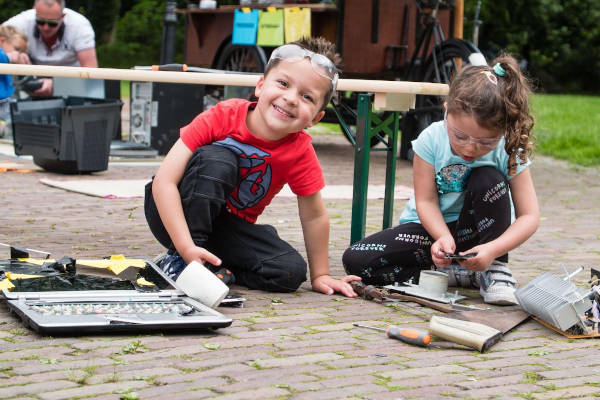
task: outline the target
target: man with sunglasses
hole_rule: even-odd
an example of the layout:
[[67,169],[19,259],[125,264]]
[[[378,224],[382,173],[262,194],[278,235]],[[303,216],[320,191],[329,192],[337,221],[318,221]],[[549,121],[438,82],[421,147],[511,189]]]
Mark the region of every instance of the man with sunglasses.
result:
[[[35,0],[33,8],[20,13],[4,22],[3,24],[15,26],[25,32],[28,37],[30,58],[33,64],[68,66],[97,67],[98,65],[95,48],[95,34],[89,21],[82,15],[66,7],[64,0]],[[52,95],[52,78],[43,78],[42,87],[32,94],[41,97]]]

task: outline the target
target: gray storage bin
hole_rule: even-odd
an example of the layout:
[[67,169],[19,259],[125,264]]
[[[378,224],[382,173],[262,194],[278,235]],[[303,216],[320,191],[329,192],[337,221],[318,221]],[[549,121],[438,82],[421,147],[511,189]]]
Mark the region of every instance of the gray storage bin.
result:
[[32,155],[35,164],[49,171],[64,173],[86,173],[107,170],[111,140],[118,131],[120,124],[120,112],[122,104],[121,100],[106,100],[72,96],[62,98],[36,99],[18,101],[11,104],[14,148],[17,155]]

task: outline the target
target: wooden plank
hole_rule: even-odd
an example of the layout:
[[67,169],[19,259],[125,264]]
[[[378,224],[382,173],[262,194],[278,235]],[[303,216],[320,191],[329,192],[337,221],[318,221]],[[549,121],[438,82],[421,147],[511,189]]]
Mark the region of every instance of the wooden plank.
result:
[[411,93],[385,93],[377,92],[375,96],[373,104],[376,111],[405,111],[415,108],[416,95]]
[[[216,85],[247,86],[255,86],[260,76],[256,74],[179,72],[165,71],[155,71],[128,69],[94,68],[39,65],[10,64],[0,64],[0,74],[66,77],[92,79],[124,80],[137,81],[165,82]],[[340,79],[337,87],[338,91],[372,92],[377,93],[403,93],[433,95],[446,95],[448,91],[448,85],[444,84],[424,82],[392,81],[348,79]]]

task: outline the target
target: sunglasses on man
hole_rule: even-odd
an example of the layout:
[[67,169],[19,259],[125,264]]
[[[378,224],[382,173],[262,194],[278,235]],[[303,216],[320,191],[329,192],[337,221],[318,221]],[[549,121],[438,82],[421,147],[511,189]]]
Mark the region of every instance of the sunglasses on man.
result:
[[45,24],[46,24],[50,27],[55,27],[59,25],[61,21],[62,20],[46,19],[40,18],[36,18],[36,24],[40,26],[42,26]]

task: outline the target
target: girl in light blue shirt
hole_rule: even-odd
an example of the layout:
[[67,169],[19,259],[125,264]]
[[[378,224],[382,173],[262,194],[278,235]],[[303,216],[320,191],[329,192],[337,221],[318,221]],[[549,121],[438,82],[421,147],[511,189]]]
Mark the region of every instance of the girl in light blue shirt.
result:
[[343,263],[347,273],[361,276],[365,284],[384,285],[408,281],[411,277],[417,283],[421,269],[437,269],[449,272],[449,286],[478,287],[485,302],[495,304],[517,304],[514,294],[516,282],[508,265],[508,252],[524,243],[537,229],[539,220],[538,203],[529,168],[534,120],[529,111],[530,88],[515,59],[508,55],[502,55],[489,66],[468,66],[453,80],[444,106],[446,110],[444,120],[432,124],[412,142],[414,153],[413,168],[415,192],[401,216],[399,225],[372,235],[353,245],[344,253]]

